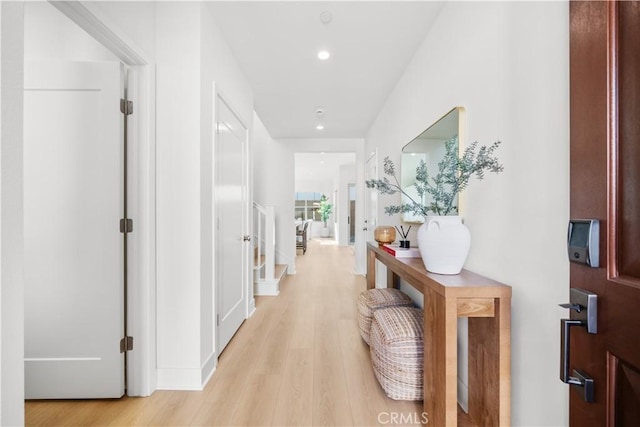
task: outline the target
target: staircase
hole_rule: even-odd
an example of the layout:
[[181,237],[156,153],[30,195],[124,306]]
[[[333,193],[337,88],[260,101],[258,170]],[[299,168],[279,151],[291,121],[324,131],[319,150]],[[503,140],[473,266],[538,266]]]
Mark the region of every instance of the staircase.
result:
[[254,203],[254,234],[253,238],[254,246],[254,258],[253,262],[254,276],[254,295],[269,295],[274,296],[279,294],[279,285],[281,280],[287,272],[287,265],[275,264],[275,224],[274,207],[269,205],[264,206]]

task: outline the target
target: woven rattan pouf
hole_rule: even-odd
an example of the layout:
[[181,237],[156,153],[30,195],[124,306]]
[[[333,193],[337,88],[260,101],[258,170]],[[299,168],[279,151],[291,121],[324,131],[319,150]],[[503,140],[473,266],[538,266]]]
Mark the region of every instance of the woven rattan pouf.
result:
[[404,293],[394,288],[378,288],[364,291],[358,296],[358,323],[361,335],[366,343],[370,345],[370,331],[373,313],[374,311],[379,309],[397,306],[412,307],[414,302]]
[[423,400],[423,390],[424,351],[423,342],[423,314],[421,309],[405,307],[393,307],[375,311],[371,327],[370,338],[370,353],[375,376],[389,398],[397,400]]

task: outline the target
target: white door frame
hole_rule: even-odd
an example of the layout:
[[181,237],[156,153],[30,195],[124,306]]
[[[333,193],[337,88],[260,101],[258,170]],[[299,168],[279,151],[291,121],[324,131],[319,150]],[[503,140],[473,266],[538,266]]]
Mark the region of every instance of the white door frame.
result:
[[107,18],[102,11],[89,1],[51,1],[50,3],[110,51],[135,73],[129,89],[129,99],[134,101],[134,113],[130,117],[130,146],[135,147],[130,154],[129,194],[130,216],[134,222],[134,231],[129,236],[129,280],[128,329],[134,340],[134,351],[127,353],[129,371],[127,396],[148,396],[156,389],[157,377],[155,366],[156,354],[156,252],[155,248],[156,230],[155,194],[156,158],[155,132],[155,68],[150,60],[150,56],[134,45],[126,34]]

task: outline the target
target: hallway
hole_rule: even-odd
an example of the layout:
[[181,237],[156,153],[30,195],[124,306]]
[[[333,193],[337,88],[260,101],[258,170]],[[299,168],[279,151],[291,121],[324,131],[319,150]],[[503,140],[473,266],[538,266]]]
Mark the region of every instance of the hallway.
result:
[[386,397],[377,383],[370,365],[368,347],[360,337],[356,319],[356,297],[366,286],[364,277],[353,274],[354,257],[350,247],[323,245],[321,240],[311,240],[306,255],[299,255],[296,260],[297,274],[284,278],[279,297],[256,297],[257,311],[242,326],[220,357],[217,369],[203,392],[173,391],[157,391],[150,397],[103,401],[38,401],[26,403],[26,426],[93,425],[129,426],[164,425],[172,426],[247,425],[301,426],[313,425],[336,426],[406,425],[407,421],[421,422],[422,402],[395,401]]

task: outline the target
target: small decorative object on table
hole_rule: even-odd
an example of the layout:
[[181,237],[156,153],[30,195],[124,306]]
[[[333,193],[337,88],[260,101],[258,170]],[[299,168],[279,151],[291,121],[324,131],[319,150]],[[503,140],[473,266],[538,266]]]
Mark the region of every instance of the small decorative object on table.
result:
[[411,227],[410,225],[405,233],[404,229],[401,225],[399,229],[397,226],[395,228],[400,234],[402,238],[399,242],[399,244],[400,248],[404,248],[408,249],[412,246],[410,246],[410,242],[407,238]]
[[381,248],[386,252],[398,258],[420,258],[421,256],[420,251],[419,253],[419,248],[415,247],[411,247],[407,248],[403,247],[393,244],[384,244]]
[[381,248],[385,244],[394,242],[396,237],[396,232],[394,227],[390,226],[377,226],[374,230],[374,238],[378,243]]
[[427,194],[433,198],[428,204],[418,202],[402,188],[397,178],[394,164],[387,156],[384,160],[384,173],[393,178],[394,183],[387,178],[366,181],[367,187],[375,189],[384,194],[402,193],[409,201],[404,204],[385,207],[385,212],[389,215],[408,212],[425,217],[425,221],[418,230],[417,236],[419,249],[426,269],[431,272],[441,274],[459,274],[465,261],[470,247],[470,232],[457,215],[456,196],[468,186],[472,174],[483,180],[485,171],[498,173],[503,171],[503,166],[493,154],[500,144],[499,140],[489,146],[478,147],[478,142],[474,142],[465,149],[461,156],[458,152],[458,136],[454,137],[445,142],[445,154],[442,161],[438,163],[438,171],[436,175],[430,175],[425,162],[421,160],[416,170],[415,192],[421,202]]

